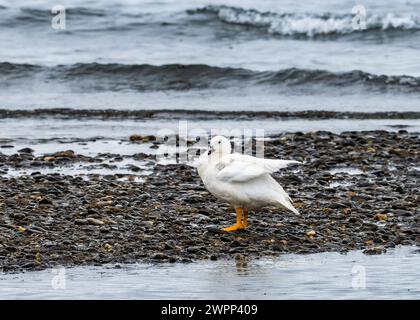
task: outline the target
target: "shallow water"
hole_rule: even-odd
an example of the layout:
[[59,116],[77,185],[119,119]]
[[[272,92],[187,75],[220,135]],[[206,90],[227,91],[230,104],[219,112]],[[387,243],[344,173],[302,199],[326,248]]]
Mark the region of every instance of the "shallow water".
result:
[[25,299],[200,299],[420,299],[420,258],[419,249],[415,247],[399,247],[381,255],[366,255],[359,251],[354,251],[347,254],[331,253],[322,253],[306,255],[289,254],[273,259],[265,259],[248,261],[240,260],[208,261],[186,264],[139,264],[121,265],[118,269],[113,266],[95,267],[80,267],[64,269],[63,277],[58,278],[59,270],[49,270],[16,274],[0,274],[0,299]]
[[336,167],[338,168],[334,168],[328,171],[334,175],[340,173],[346,173],[350,175],[359,175],[363,173],[363,171],[358,168],[344,167]]
[[[67,148],[83,154],[95,154],[103,152],[110,152],[124,154],[132,154],[137,152],[152,153],[160,152],[158,148],[155,152],[148,145],[130,144],[112,140],[118,139],[127,140],[131,134],[152,135],[161,136],[168,133],[168,129],[173,134],[179,133],[180,127],[186,124],[190,137],[195,137],[194,131],[198,130],[210,133],[214,133],[238,129],[242,132],[249,130],[263,129],[266,136],[283,132],[305,132],[321,130],[339,133],[346,131],[356,131],[379,130],[396,131],[403,129],[409,132],[420,132],[420,121],[416,119],[379,119],[359,120],[337,119],[315,120],[300,119],[282,120],[275,119],[259,120],[243,120],[239,119],[231,120],[186,120],[182,123],[178,121],[140,120],[77,120],[43,119],[22,119],[15,121],[8,119],[0,119],[0,146],[5,144],[17,146],[9,149],[1,148],[1,152],[10,154],[15,152],[21,148],[30,146],[37,152],[53,152]],[[79,145],[80,140],[97,140],[95,141],[88,141],[86,145]],[[8,139],[7,144],[1,141]]]

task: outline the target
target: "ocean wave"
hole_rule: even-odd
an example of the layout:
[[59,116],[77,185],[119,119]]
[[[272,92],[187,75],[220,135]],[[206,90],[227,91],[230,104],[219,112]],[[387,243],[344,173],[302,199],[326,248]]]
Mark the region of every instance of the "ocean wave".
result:
[[[66,13],[73,16],[77,16],[98,17],[102,17],[107,16],[107,11],[103,9],[92,8],[82,7],[71,7],[66,9]],[[28,7],[29,8],[21,8],[19,12],[18,17],[24,16],[27,17],[41,17],[49,19],[56,14],[52,14],[51,10],[44,9],[40,9]]]
[[242,120],[247,119],[253,120],[276,119],[316,119],[320,120],[333,119],[352,119],[356,120],[377,119],[420,119],[420,112],[396,112],[392,111],[386,112],[342,112],[318,110],[296,111],[218,111],[170,109],[138,110],[104,109],[79,109],[57,108],[51,108],[47,109],[18,110],[4,109],[0,109],[0,119],[13,118],[46,118],[69,119],[135,119],[142,120],[146,119],[163,120],[191,119],[198,120],[235,120],[239,118]]
[[[271,34],[286,36],[304,36],[311,37],[333,35],[344,35],[361,31],[353,29],[352,22],[354,17],[352,13],[347,14],[327,13],[322,14],[306,13],[285,13],[265,12],[237,7],[209,5],[205,7],[187,10],[187,14],[207,14],[212,19],[216,19],[226,24],[241,25],[263,30]],[[192,29],[198,23],[203,24],[194,19],[176,20],[177,13],[170,17],[162,17],[162,21],[157,17],[151,19],[147,13],[129,13],[121,11],[112,11],[105,8],[69,7],[66,11],[68,17],[74,21],[79,21],[78,31],[105,31],[134,29],[147,24],[160,24],[167,25],[190,24]],[[367,14],[366,19],[366,31],[413,30],[420,30],[420,16],[413,14],[401,14],[389,13],[387,14]],[[17,9],[4,7],[0,7],[3,12],[0,21],[1,26],[25,26],[25,24],[45,24],[54,16],[49,9],[26,7]],[[97,17],[97,21],[92,20]]]
[[[265,30],[269,33],[285,36],[304,36],[313,37],[323,35],[332,35],[339,34],[343,35],[362,31],[356,30],[351,26],[355,15],[349,14],[334,14],[330,13],[320,14],[279,13],[267,12],[261,12],[256,10],[225,6],[205,6],[207,7],[187,11],[191,14],[201,13],[208,14],[214,14],[223,22],[230,24],[243,25],[254,27]],[[389,13],[385,15],[372,14],[366,16],[366,28],[363,32],[378,30],[384,31],[391,30],[416,30],[420,29],[420,17],[415,15],[398,15],[393,13]]]
[[[0,21],[0,25],[7,27],[24,27],[27,25],[43,25],[46,23],[50,23],[51,19],[57,14],[52,13],[50,9],[34,8],[30,7],[14,8],[0,7],[0,10],[3,10],[2,15]],[[71,8],[66,8],[66,13],[68,17],[75,20],[80,18],[84,18],[89,19],[96,17],[106,17],[108,14],[107,10],[90,8],[80,7],[73,7]]]
[[29,64],[18,64],[6,62],[2,62],[1,64],[0,62],[0,77],[2,76],[6,76],[11,75],[16,78],[17,78],[22,75],[23,76],[28,74],[29,73],[33,73],[37,72],[42,71],[43,67],[35,65]]
[[404,76],[377,75],[357,70],[346,72],[333,72],[321,70],[290,68],[277,71],[258,71],[240,68],[218,67],[201,64],[186,65],[180,64],[171,64],[159,66],[144,64],[135,65],[116,64],[82,63],[70,65],[60,65],[51,67],[26,64],[0,63],[0,87],[2,80],[6,82],[11,79],[18,81],[21,77],[26,80],[32,75],[39,82],[41,78],[46,81],[57,80],[83,86],[90,84],[92,88],[111,90],[133,89],[140,91],[170,90],[211,89],[254,86],[300,86],[311,85],[334,86],[353,86],[358,85],[364,87],[380,89],[397,88],[408,88],[418,91],[420,87],[420,77]]

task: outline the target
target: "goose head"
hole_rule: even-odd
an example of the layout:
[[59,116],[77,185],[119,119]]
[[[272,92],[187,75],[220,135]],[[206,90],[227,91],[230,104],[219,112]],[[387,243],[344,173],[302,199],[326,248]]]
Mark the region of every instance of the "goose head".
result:
[[226,155],[231,153],[232,149],[230,142],[228,139],[222,136],[216,136],[210,140],[210,148],[202,150],[201,156],[195,161],[190,165],[197,168],[200,176],[202,176],[203,172],[209,168],[209,165],[215,161],[217,162],[220,158]]
[[211,139],[210,143],[211,153],[222,155],[230,154],[232,150],[231,144],[229,140],[226,137],[222,136],[216,136]]

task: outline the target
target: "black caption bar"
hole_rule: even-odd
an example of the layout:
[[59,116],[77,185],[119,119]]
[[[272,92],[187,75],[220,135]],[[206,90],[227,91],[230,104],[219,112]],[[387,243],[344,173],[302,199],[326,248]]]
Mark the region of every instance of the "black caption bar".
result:
[[187,300],[165,301],[152,300],[130,301],[122,300],[103,301],[93,300],[91,301],[0,301],[0,307],[3,312],[9,311],[21,314],[42,310],[42,319],[60,319],[64,317],[77,320],[81,317],[92,316],[92,319],[108,318],[137,320],[148,319],[285,319],[292,316],[307,319],[311,319],[315,317],[340,319],[344,316],[359,318],[365,316],[367,310],[372,312],[377,317],[381,315],[404,317],[403,315],[419,311],[420,301],[354,301],[284,301],[262,300]]

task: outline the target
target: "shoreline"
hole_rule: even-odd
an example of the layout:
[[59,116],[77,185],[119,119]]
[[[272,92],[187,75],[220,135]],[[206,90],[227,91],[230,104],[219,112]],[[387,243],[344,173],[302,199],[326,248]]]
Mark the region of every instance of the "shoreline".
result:
[[82,109],[60,108],[38,108],[36,109],[0,109],[0,119],[8,119],[12,118],[20,119],[25,118],[42,119],[46,118],[67,119],[100,119],[104,120],[123,119],[140,120],[147,119],[175,119],[180,120],[184,119],[203,120],[214,120],[251,119],[300,119],[315,120],[338,119],[371,120],[387,119],[406,120],[420,119],[420,112],[414,111],[393,111],[371,112],[339,111],[312,110],[292,111],[253,111],[249,110],[239,111],[204,110],[188,109],[145,109],[135,110],[113,109]]
[[[275,136],[265,143],[265,157],[270,158],[304,160],[304,165],[284,169],[273,175],[291,196],[301,213],[299,217],[282,210],[269,208],[250,213],[250,223],[248,230],[225,234],[218,229],[234,223],[234,210],[219,202],[206,191],[194,169],[185,165],[154,165],[152,174],[143,176],[144,182],[119,181],[117,175],[93,175],[88,180],[75,176],[37,173],[21,176],[1,178],[0,203],[0,271],[9,272],[46,269],[55,266],[99,265],[111,263],[156,262],[189,262],[207,259],[213,260],[234,258],[239,255],[248,258],[277,256],[286,253],[347,252],[351,250],[363,250],[367,254],[378,254],[398,245],[420,245],[420,216],[418,210],[419,149],[420,139],[417,134],[410,134],[402,130],[398,132],[381,131],[332,133],[328,132],[290,133]],[[0,168],[52,168],[84,161],[96,163],[100,156],[87,157],[68,152],[55,153],[54,159],[44,160],[48,155],[37,157],[28,152],[12,155],[0,154]],[[356,172],[345,172],[354,167]]]

